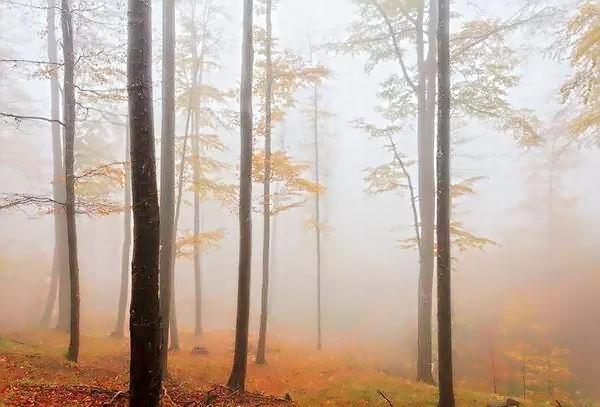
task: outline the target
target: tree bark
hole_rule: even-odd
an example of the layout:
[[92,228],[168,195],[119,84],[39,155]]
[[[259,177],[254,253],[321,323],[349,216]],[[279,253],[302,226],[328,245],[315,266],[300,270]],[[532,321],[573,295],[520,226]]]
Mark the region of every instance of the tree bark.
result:
[[272,7],[272,0],[266,0],[266,76],[265,99],[265,144],[263,194],[263,237],[262,260],[262,276],[261,309],[259,333],[256,360],[257,364],[266,364],[266,340],[268,317],[269,280],[271,225],[271,205],[270,201],[271,195],[271,161],[272,103],[273,72],[272,63],[272,23],[271,19]]
[[121,263],[121,271],[120,290],[117,319],[115,329],[112,336],[119,338],[124,337],[125,318],[128,298],[129,268],[131,241],[131,165],[129,159],[130,154],[129,125],[127,122],[126,139],[126,155],[125,172],[124,201],[124,218],[123,229],[124,237],[122,246]]
[[322,289],[321,262],[321,239],[320,216],[320,172],[319,149],[318,114],[318,84],[315,82],[313,90],[313,120],[314,140],[315,148],[314,152],[315,156],[315,172],[314,174],[317,191],[315,199],[315,221],[316,243],[316,256],[317,278],[317,349],[322,350],[322,297],[321,299]]
[[161,143],[160,222],[160,299],[161,319],[162,323],[161,368],[163,379],[167,374],[167,367],[169,336],[169,327],[173,288],[174,241],[175,237],[174,224],[175,153],[174,149],[175,137],[175,5],[174,0],[163,0],[162,27],[162,47],[163,51],[162,60],[162,120]]
[[[202,280],[201,257],[200,248],[198,244],[194,244],[193,249],[194,288],[195,296],[195,317],[194,332],[197,337],[203,334],[202,319]],[[194,236],[198,237],[201,232],[200,210],[201,206],[200,194],[198,188],[198,184],[200,180],[200,172],[198,167],[199,163],[199,142],[197,137],[193,137],[192,142],[193,170],[193,180],[195,185],[194,189],[193,212],[194,210],[193,226]]]
[[418,162],[419,208],[421,223],[420,269],[418,287],[418,346],[417,379],[427,383],[433,383],[432,369],[432,317],[434,264],[435,192],[434,140],[435,100],[435,67],[434,69],[436,48],[435,44],[436,26],[436,5],[435,0],[431,0],[429,8],[429,22],[428,33],[429,43],[427,61],[424,57],[423,4],[418,13],[417,24],[418,84]]
[[[40,326],[46,329],[49,325],[58,291],[60,296],[59,301],[57,328],[68,332],[69,326],[70,300],[67,244],[65,208],[61,205],[54,204],[54,231],[55,243],[50,287]],[[54,65],[50,73],[52,136],[53,164],[53,199],[57,202],[65,202],[66,196],[64,176],[61,126],[58,122],[60,118],[59,84],[56,66]],[[56,32],[56,0],[47,0],[47,27],[48,43],[47,48],[48,60],[51,64],[58,64],[58,58]]]
[[450,229],[451,204],[450,189],[451,180],[450,169],[451,152],[450,147],[450,61],[449,38],[449,0],[439,0],[438,45],[438,137],[437,164],[437,240],[438,244],[437,257],[438,334],[439,384],[439,407],[454,407],[455,403],[454,397],[452,355],[451,284],[451,252]]
[[128,0],[128,82],[131,161],[133,217],[134,221],[134,238],[132,268],[132,291],[130,313],[130,405],[135,407],[140,406],[159,406],[161,390],[161,330],[159,296],[159,250],[160,246],[159,219],[154,143],[152,93],[151,3],[144,0]]
[[237,310],[234,357],[232,370],[227,384],[230,388],[242,391],[245,389],[245,382],[247,361],[249,317],[250,299],[250,291],[252,231],[251,216],[252,178],[252,94],[253,68],[253,0],[244,0],[241,82],[240,109],[241,139],[240,174],[239,222],[240,226]]
[[67,356],[69,360],[77,362],[79,351],[79,308],[80,304],[79,289],[79,277],[75,213],[74,170],[75,117],[74,57],[72,15],[70,8],[69,0],[62,0],[61,9],[61,22],[63,42],[64,74],[64,116],[63,120],[65,124],[65,163],[66,197],[65,207],[67,227],[67,235],[70,290],[70,341]]

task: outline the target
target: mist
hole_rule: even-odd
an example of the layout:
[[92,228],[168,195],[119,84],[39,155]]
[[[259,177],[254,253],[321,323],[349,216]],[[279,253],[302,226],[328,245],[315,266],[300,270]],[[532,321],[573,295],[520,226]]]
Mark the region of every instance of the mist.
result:
[[[253,159],[251,253],[248,365],[253,365],[260,325],[264,261],[264,142],[268,133],[272,150],[270,184],[268,322],[266,351],[268,375],[250,369],[250,391],[289,394],[300,405],[385,405],[379,394],[340,399],[322,384],[293,387],[285,378],[270,387],[261,381],[302,369],[318,383],[326,374],[335,388],[337,362],[345,380],[372,376],[386,383],[381,393],[407,392],[397,383],[438,383],[436,278],[433,274],[430,381],[420,376],[419,283],[426,252],[425,200],[419,103],[408,76],[418,90],[420,73],[415,17],[427,28],[431,14],[429,2],[393,0],[278,1],[272,8],[272,122],[265,127],[265,89],[269,73],[265,47],[265,1],[254,1]],[[600,310],[599,193],[594,180],[600,171],[598,143],[598,67],[575,55],[587,52],[597,64],[600,46],[596,35],[586,49],[579,41],[588,29],[598,31],[600,5],[594,1],[512,1],[491,4],[484,1],[451,1],[450,46],[451,88],[451,246],[453,375],[460,393],[457,405],[484,405],[482,400],[513,398],[528,406],[558,400],[565,405],[595,405],[600,398]],[[174,49],[174,211],[181,181],[180,214],[174,233],[173,302],[180,349],[169,362],[173,380],[197,392],[224,381],[233,351],[238,305],[240,246],[240,126],[243,2],[230,0],[178,0],[174,2],[176,45]],[[40,325],[51,287],[55,251],[56,181],[53,169],[52,77],[60,83],[60,122],[64,126],[64,66],[60,7],[56,7],[58,62],[49,64],[47,3],[0,1],[0,140],[0,340],[15,341],[17,348],[0,346],[1,389],[16,383],[9,363],[47,345],[67,347],[69,333],[59,329],[60,287],[47,326]],[[130,164],[127,80],[127,3],[71,0],[75,62],[75,208],[80,299],[81,358],[92,369],[91,345],[127,360],[129,324],[125,322],[125,338],[109,338],[117,319],[123,262],[132,263],[130,248],[122,249],[127,229],[124,198]],[[158,191],[162,195],[163,40],[161,2],[152,2],[152,103]],[[331,370],[320,374],[277,353],[331,361]],[[393,405],[437,405],[431,400],[410,402],[397,395]],[[399,55],[380,10],[398,32]],[[13,389],[0,403],[20,405]],[[199,347],[209,352],[210,363],[192,354]],[[200,85],[194,82],[194,64],[201,66]],[[201,307],[202,332],[198,332],[197,304]],[[127,374],[110,388],[127,386]],[[408,71],[403,73],[396,58],[401,55]],[[425,57],[432,41],[425,30]],[[437,242],[431,248],[431,261],[438,255]],[[185,381],[202,373],[195,386]],[[56,405],[38,398],[34,405]],[[202,45],[191,43],[204,34]]]

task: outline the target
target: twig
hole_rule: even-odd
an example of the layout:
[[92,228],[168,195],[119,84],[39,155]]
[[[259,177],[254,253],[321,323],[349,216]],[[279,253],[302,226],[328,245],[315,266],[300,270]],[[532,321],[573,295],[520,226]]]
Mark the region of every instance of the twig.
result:
[[128,397],[129,393],[125,391],[117,391],[113,396],[108,402],[103,403],[103,406],[110,406],[114,403],[115,403],[118,398],[122,396],[123,397]]
[[390,407],[392,407],[395,405],[392,402],[382,391],[378,390],[377,389],[378,394],[386,400]]

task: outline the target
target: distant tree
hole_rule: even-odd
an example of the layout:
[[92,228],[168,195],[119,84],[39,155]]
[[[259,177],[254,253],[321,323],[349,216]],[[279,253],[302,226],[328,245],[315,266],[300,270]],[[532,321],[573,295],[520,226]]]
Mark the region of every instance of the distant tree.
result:
[[[57,295],[59,284],[61,293],[59,301],[59,313],[57,327],[63,330],[68,330],[67,322],[69,311],[69,292],[67,258],[68,260],[66,232],[66,222],[64,208],[56,203],[53,211],[54,223],[54,248],[51,279],[49,290],[40,325],[43,328],[48,328]],[[60,118],[60,102],[59,97],[60,85],[58,79],[57,65],[53,65],[49,71],[50,77],[50,95],[52,136],[53,168],[53,199],[57,202],[65,202],[65,185],[63,175],[63,154],[61,126],[58,122]],[[47,0],[47,46],[48,62],[52,64],[58,64],[58,58],[56,32],[56,0]]]
[[125,159],[124,168],[125,168],[124,175],[125,182],[124,185],[124,204],[123,211],[124,215],[123,224],[123,238],[121,260],[120,292],[119,297],[117,317],[115,328],[111,335],[118,338],[124,337],[125,322],[128,294],[130,260],[131,242],[132,235],[131,230],[132,226],[131,211],[131,164],[129,160],[130,148],[129,123],[126,123]]
[[[351,23],[348,37],[333,47],[339,51],[350,54],[364,53],[369,57],[364,68],[369,72],[377,65],[392,62],[398,63],[400,74],[393,74],[383,82],[379,96],[386,103],[380,111],[395,126],[406,125],[407,120],[414,117],[418,143],[418,177],[415,188],[418,199],[419,232],[421,244],[419,252],[418,325],[417,379],[432,384],[432,327],[431,322],[434,261],[434,229],[435,199],[434,155],[436,88],[436,60],[437,0],[424,1],[356,0],[359,17]],[[513,50],[506,45],[505,36],[526,24],[544,19],[552,11],[528,2],[506,21],[489,18],[463,22],[461,27],[451,38],[452,71],[457,73],[453,86],[453,101],[452,114],[457,123],[469,118],[483,121],[514,136],[521,146],[538,143],[537,122],[531,111],[514,108],[506,99],[506,89],[516,85],[518,77],[513,73],[518,61]],[[408,59],[414,54],[414,62]]]
[[128,82],[132,188],[132,203],[134,223],[134,237],[132,271],[132,288],[130,320],[130,402],[131,406],[159,406],[162,389],[161,366],[161,328],[159,294],[159,251],[160,247],[159,224],[159,211],[157,191],[154,144],[152,94],[151,10],[150,3],[142,0],[129,0],[128,25]]
[[240,175],[240,194],[239,217],[240,228],[239,269],[236,328],[233,365],[227,386],[233,389],[243,391],[245,386],[247,363],[250,297],[251,255],[251,242],[252,226],[251,222],[252,190],[252,96],[253,68],[253,0],[244,0],[243,7],[242,63],[241,76],[240,111],[241,140]]
[[[208,249],[216,247],[224,234],[223,230],[204,231],[202,208],[205,201],[213,200],[225,207],[233,209],[237,204],[237,196],[236,187],[223,181],[220,177],[221,173],[229,169],[229,165],[215,158],[212,153],[227,151],[226,146],[219,140],[218,130],[229,130],[235,127],[238,119],[228,105],[232,92],[222,90],[213,85],[207,76],[213,71],[221,69],[220,58],[226,44],[223,39],[223,27],[227,18],[224,7],[220,1],[210,0],[190,0],[183,3],[180,12],[182,30],[179,42],[178,70],[180,90],[177,102],[180,109],[187,113],[186,131],[179,145],[180,157],[175,229],[178,230],[178,221],[184,188],[193,192],[193,233],[184,232],[177,237],[177,257],[192,258],[194,270],[195,312],[194,329],[196,337],[203,333],[202,314],[202,256]],[[187,150],[191,141],[191,155]],[[194,255],[188,257],[190,247]]]
[[321,197],[324,190],[321,173],[323,168],[321,161],[321,151],[322,137],[320,129],[324,122],[332,116],[332,113],[324,108],[322,104],[321,86],[324,80],[331,76],[331,71],[324,66],[313,63],[314,46],[309,39],[311,69],[315,73],[309,79],[311,90],[310,105],[306,112],[313,128],[314,166],[315,203],[313,216],[308,224],[314,229],[315,235],[315,249],[317,280],[317,349],[322,349],[322,246],[321,244],[322,236],[326,229],[326,225],[321,216]]
[[266,0],[265,8],[266,24],[265,53],[265,69],[266,73],[265,77],[264,104],[264,148],[263,193],[263,226],[262,271],[261,308],[259,334],[256,359],[257,364],[266,364],[266,337],[268,316],[269,280],[271,225],[271,157],[272,111],[273,83],[272,44],[272,0]]
[[585,1],[579,7],[576,14],[568,22],[565,33],[567,46],[570,50],[570,62],[573,72],[566,84],[562,87],[561,92],[564,104],[570,100],[573,104],[567,108],[572,111],[573,118],[570,127],[571,133],[578,137],[585,137],[585,142],[592,145],[600,145],[600,73],[598,67],[598,56],[600,52],[600,37],[599,33],[600,19],[600,4],[594,1]]
[[[310,168],[296,163],[286,151],[271,152],[271,139],[272,129],[283,121],[288,110],[297,104],[296,94],[299,89],[309,87],[312,81],[326,75],[326,70],[321,67],[314,68],[292,50],[278,50],[274,39],[269,31],[270,22],[267,21],[267,29],[257,28],[255,34],[259,48],[259,55],[264,57],[257,60],[256,67],[255,95],[260,96],[264,102],[259,108],[260,113],[255,129],[255,134],[265,138],[265,148],[256,151],[253,158],[254,171],[253,176],[255,182],[260,182],[263,187],[261,204],[263,211],[263,274],[261,296],[261,315],[256,362],[260,364],[265,363],[268,311],[270,255],[271,235],[270,230],[272,217],[285,210],[302,205],[306,200],[307,194],[315,193],[317,189],[315,184],[302,177],[302,173]],[[281,181],[281,187],[275,194],[271,190],[271,183]],[[271,4],[266,4],[265,12],[270,13]]]
[[175,68],[175,0],[164,0],[162,18],[162,119],[161,142],[160,222],[161,245],[160,250],[160,300],[162,329],[161,360],[161,371],[164,379],[169,371],[167,365],[169,338],[169,328],[173,290],[173,273],[175,237],[174,219],[175,203]]

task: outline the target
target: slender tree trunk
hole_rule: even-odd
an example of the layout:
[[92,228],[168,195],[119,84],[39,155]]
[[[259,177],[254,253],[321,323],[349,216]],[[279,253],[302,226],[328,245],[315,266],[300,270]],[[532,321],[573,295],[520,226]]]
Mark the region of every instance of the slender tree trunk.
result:
[[239,266],[236,327],[234,357],[232,370],[227,384],[230,388],[242,391],[245,389],[245,381],[247,365],[248,337],[250,301],[250,292],[252,232],[251,213],[252,185],[252,104],[253,58],[253,0],[244,0],[241,82],[240,109],[241,139],[240,174],[240,192],[239,215],[240,230],[239,243]]
[[[59,295],[59,302],[57,328],[65,331],[69,331],[70,299],[68,261],[68,249],[67,245],[65,208],[57,203],[54,207],[54,228],[55,244],[50,289],[40,325],[44,328],[48,328],[58,291]],[[50,74],[51,106],[52,132],[53,166],[53,197],[56,202],[65,202],[66,196],[64,177],[61,125],[57,122],[60,118],[59,84],[57,70],[53,68]],[[58,63],[58,58],[56,32],[56,0],[47,0],[47,19],[48,41],[47,54],[50,63]]]
[[63,41],[64,75],[64,113],[65,135],[65,168],[66,190],[66,203],[65,207],[67,226],[67,234],[70,287],[70,340],[67,358],[77,363],[79,351],[79,308],[80,304],[79,289],[79,277],[75,213],[74,170],[75,115],[74,58],[73,35],[72,15],[70,9],[69,0],[62,0],[61,9],[61,22]]
[[259,335],[257,349],[256,364],[266,364],[266,339],[268,316],[269,280],[270,241],[271,225],[270,219],[271,215],[271,206],[270,202],[271,194],[270,190],[271,186],[271,144],[272,122],[271,116],[272,102],[272,82],[273,78],[272,65],[272,24],[271,20],[272,4],[272,0],[266,0],[266,77],[265,100],[265,145],[264,168],[263,193],[263,241],[262,264],[262,278],[261,309]]
[[[198,244],[194,244],[193,249],[194,286],[195,294],[195,323],[194,328],[195,336],[199,336],[203,334],[202,321],[202,281],[201,258],[200,248]],[[200,196],[200,192],[198,189],[198,184],[200,180],[200,172],[198,167],[199,163],[199,140],[195,136],[192,141],[193,170],[194,192],[194,197],[193,206],[194,214],[193,225],[194,235],[197,239],[201,232],[200,211],[201,207]]]
[[157,190],[154,143],[152,93],[152,58],[151,3],[144,0],[128,0],[128,81],[132,192],[134,231],[132,270],[132,291],[130,313],[130,406],[159,406],[161,391],[161,329],[159,295],[159,250],[160,246],[158,197]]
[[53,262],[51,274],[51,277],[48,295],[45,304],[44,309],[40,323],[40,328],[44,329],[48,328],[52,314],[58,290],[59,270],[56,266],[57,258],[57,250],[55,246],[53,257]]
[[495,365],[494,350],[493,342],[492,338],[492,334],[490,332],[490,345],[489,343],[490,349],[490,364],[492,379],[492,385],[493,393],[497,395],[497,382]]
[[163,65],[162,74],[162,119],[161,142],[161,153],[160,234],[160,301],[162,328],[161,361],[161,370],[163,378],[167,376],[168,370],[167,363],[168,355],[170,314],[172,301],[171,297],[173,293],[173,282],[174,225],[175,154],[174,149],[175,129],[175,0],[163,0],[162,27],[162,47],[163,51],[162,60]]
[[451,256],[450,226],[451,206],[450,187],[451,183],[450,166],[451,155],[450,146],[450,60],[449,37],[449,0],[439,0],[438,47],[438,66],[439,88],[437,171],[437,292],[438,298],[438,348],[439,370],[439,407],[454,407],[455,403],[454,396],[452,355]]
[[526,390],[527,392],[526,383],[526,358],[524,354],[522,356],[522,367],[521,371],[522,375],[522,383],[523,395],[523,399],[526,399]]
[[318,114],[318,86],[315,82],[313,90],[313,122],[314,140],[315,150],[314,148],[315,170],[314,174],[317,191],[315,198],[315,222],[316,244],[316,257],[317,279],[317,349],[322,350],[322,287],[321,264],[321,239],[320,216],[320,172],[319,149]]
[[126,152],[125,175],[124,198],[124,218],[123,229],[124,237],[122,246],[121,263],[121,273],[120,290],[117,319],[115,329],[112,336],[119,338],[124,337],[125,320],[128,296],[129,272],[130,253],[131,243],[131,166],[129,160],[130,153],[129,128],[129,123],[127,123],[126,138]]
[[421,4],[416,22],[417,38],[418,79],[417,89],[418,109],[418,168],[419,208],[421,223],[421,249],[419,254],[420,266],[418,289],[418,380],[428,383],[433,383],[432,368],[432,298],[434,267],[434,218],[435,214],[434,137],[432,133],[427,131],[427,117],[426,64],[424,58],[423,4]]
[[[179,171],[177,185],[177,199],[175,207],[175,213],[173,227],[173,241],[176,242],[176,236],[180,215],[183,192],[183,181],[185,164],[187,157],[188,140],[189,136],[190,124],[193,120],[191,110],[189,110],[187,116],[183,147],[181,157],[181,164]],[[175,306],[174,295],[172,295],[171,298],[170,323],[171,349],[176,351],[180,349],[179,339],[177,325],[176,310]],[[172,265],[172,270],[175,270],[176,255],[175,246],[173,244]],[[195,125],[192,122],[192,127]],[[174,287],[172,291],[174,292]]]

